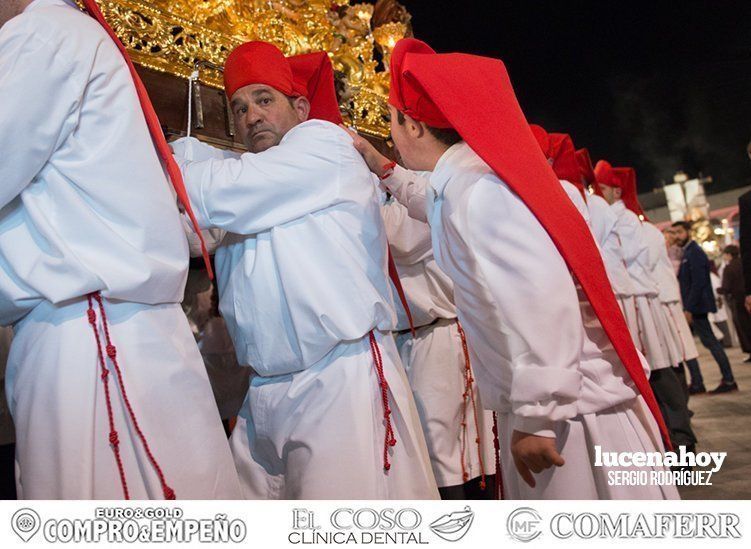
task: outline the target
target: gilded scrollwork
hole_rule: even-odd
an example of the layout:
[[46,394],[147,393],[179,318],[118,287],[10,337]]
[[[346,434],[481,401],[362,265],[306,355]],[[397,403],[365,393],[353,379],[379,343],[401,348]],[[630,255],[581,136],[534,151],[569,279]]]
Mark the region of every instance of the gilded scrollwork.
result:
[[[376,5],[338,0],[97,0],[103,13],[136,62],[146,67],[187,79],[197,66],[201,66],[200,79],[206,85],[222,88],[221,73],[213,67],[221,67],[230,51],[244,41],[258,39],[275,43],[288,55],[320,50],[329,52],[338,78],[337,86],[343,113],[358,129],[384,138],[388,133],[387,109],[388,75],[383,64],[388,60],[393,40],[409,32],[409,14],[395,0],[379,0]],[[384,28],[371,28],[374,10],[378,20],[383,20],[384,7],[389,16]],[[377,40],[373,37],[388,36]]]

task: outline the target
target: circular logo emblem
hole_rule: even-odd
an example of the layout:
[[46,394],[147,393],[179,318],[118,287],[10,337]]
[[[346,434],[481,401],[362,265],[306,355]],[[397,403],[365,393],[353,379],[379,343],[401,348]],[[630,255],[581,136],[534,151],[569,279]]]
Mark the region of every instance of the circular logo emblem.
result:
[[542,520],[540,515],[534,509],[527,507],[523,507],[517,509],[510,514],[507,520],[506,525],[508,534],[515,540],[523,542],[529,542],[535,539],[542,533],[540,526]]
[[27,508],[21,508],[13,515],[11,526],[15,533],[25,542],[35,535],[40,526],[40,517],[34,510]]

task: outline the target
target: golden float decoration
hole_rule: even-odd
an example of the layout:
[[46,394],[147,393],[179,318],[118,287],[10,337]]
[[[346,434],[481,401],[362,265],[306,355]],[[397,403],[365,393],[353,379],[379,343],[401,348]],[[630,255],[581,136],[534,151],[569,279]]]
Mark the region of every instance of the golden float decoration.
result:
[[221,68],[230,50],[247,40],[264,40],[275,44],[288,55],[327,50],[337,75],[337,89],[344,118],[359,130],[374,136],[385,138],[388,134],[388,114],[387,101],[389,81],[387,69],[391,51],[397,40],[410,34],[409,15],[396,0],[380,0],[374,4],[352,3],[347,0],[97,0],[102,12],[136,63],[151,69],[187,79],[198,69],[199,79],[205,85],[222,89]]

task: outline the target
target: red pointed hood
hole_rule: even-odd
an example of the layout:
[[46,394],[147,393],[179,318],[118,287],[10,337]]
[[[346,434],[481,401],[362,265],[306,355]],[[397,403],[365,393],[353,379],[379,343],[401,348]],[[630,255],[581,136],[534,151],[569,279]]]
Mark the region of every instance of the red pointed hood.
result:
[[620,187],[622,190],[621,198],[628,209],[634,212],[644,220],[648,220],[638,200],[638,192],[636,174],[635,170],[630,167],[620,167],[613,170],[620,181]]
[[576,151],[576,157],[579,167],[582,179],[585,185],[591,188],[594,193],[599,196],[602,196],[602,192],[595,179],[594,169],[588,149],[583,148]]
[[577,186],[582,193],[584,190],[581,180],[581,176],[578,164],[576,158],[575,148],[572,139],[568,134],[556,133],[548,133],[545,129],[538,125],[532,124],[530,128],[548,162],[552,167],[558,179],[568,181]]
[[393,50],[390,62],[390,84],[389,103],[402,113],[436,128],[451,128],[452,126],[435,103],[420,88],[412,83],[404,85],[403,72],[403,63],[406,54],[435,54],[435,51],[423,42],[412,38],[408,38],[398,41]]
[[505,66],[500,60],[459,53],[437,54],[423,43],[409,38],[397,44],[392,55],[392,86],[391,104],[418,120],[430,125],[437,119],[455,129],[467,143],[520,198],[543,226],[584,291],[627,371],[653,413],[668,444],[667,431],[624,318],[613,293],[599,250],[585,221],[568,198],[542,152],[518,103]]
[[594,169],[595,180],[598,185],[603,185],[613,187],[621,188],[622,183],[622,179],[616,175],[612,166],[607,160],[599,160]]
[[317,52],[287,57],[273,44],[261,41],[252,41],[240,45],[232,51],[225,62],[224,73],[225,92],[230,99],[238,89],[253,84],[265,84],[290,97],[305,96],[311,104],[310,119],[321,119],[340,124],[342,120],[335,92],[333,70],[328,55],[324,52]]
[[327,52],[315,52],[306,54],[288,57],[288,61],[298,88],[303,90],[311,105],[310,118],[325,120],[337,124],[343,123],[335,89],[333,68]]

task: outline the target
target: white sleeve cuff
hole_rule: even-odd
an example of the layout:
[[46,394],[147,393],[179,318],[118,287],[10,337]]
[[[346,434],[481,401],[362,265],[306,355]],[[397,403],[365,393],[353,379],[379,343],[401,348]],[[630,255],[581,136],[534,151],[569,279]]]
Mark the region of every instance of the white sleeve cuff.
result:
[[556,438],[555,427],[556,423],[546,418],[539,418],[525,417],[514,415],[514,430],[538,436],[553,438]]

